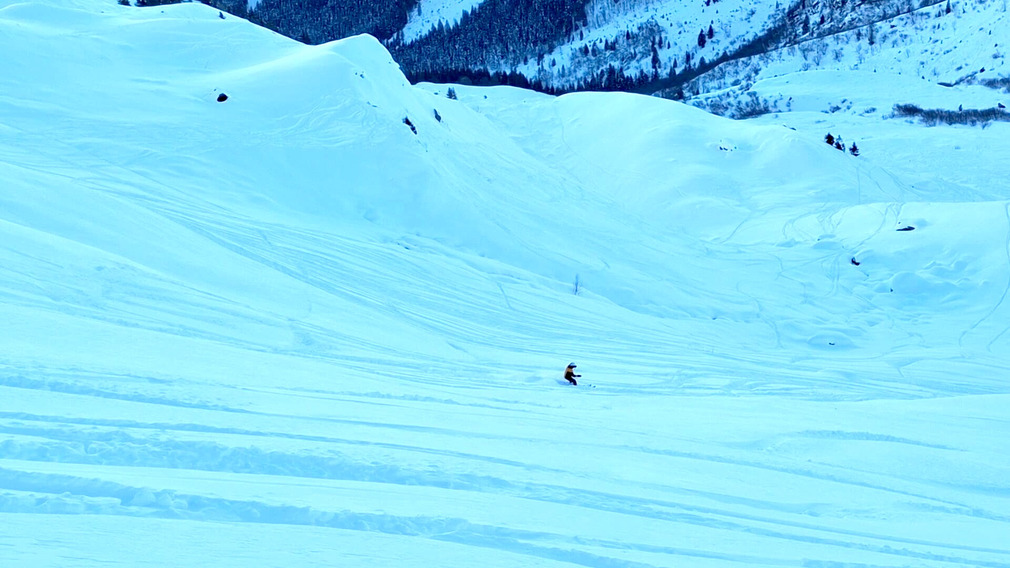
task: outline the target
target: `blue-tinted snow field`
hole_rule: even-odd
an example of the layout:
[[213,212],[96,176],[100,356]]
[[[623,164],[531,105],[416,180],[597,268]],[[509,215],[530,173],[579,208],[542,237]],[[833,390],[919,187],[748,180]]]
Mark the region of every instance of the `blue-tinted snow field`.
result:
[[[307,47],[197,3],[150,8],[123,7],[110,0],[0,1],[0,562],[2,567],[617,566],[646,567],[1010,567],[1010,263],[1008,259],[1007,126],[926,128],[897,120],[849,115],[843,129],[867,140],[858,159],[825,145],[822,113],[735,123],[676,102],[632,95],[580,94],[554,98],[514,89],[458,87],[455,102],[441,85],[410,86],[380,44],[367,36]],[[955,145],[989,157],[990,169],[962,169],[946,152]],[[914,161],[901,156],[914,131],[929,137]],[[583,382],[568,387],[561,371],[574,360]],[[886,82],[870,95],[888,109]]]

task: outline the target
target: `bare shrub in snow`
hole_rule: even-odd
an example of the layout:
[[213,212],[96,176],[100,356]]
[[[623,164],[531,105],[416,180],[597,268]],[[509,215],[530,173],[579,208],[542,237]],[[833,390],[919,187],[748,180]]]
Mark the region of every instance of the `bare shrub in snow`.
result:
[[896,104],[894,108],[894,116],[902,117],[918,118],[922,123],[931,126],[941,124],[956,125],[985,126],[994,121],[1010,121],[1010,114],[1001,108],[948,110],[944,109],[924,109],[913,104]]

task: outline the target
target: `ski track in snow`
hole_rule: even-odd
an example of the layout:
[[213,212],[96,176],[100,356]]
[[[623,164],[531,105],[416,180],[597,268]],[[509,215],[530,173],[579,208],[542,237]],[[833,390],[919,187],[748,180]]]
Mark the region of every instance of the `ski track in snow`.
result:
[[[92,568],[109,564],[167,566],[768,566],[880,568],[905,566],[1010,568],[1010,421],[1005,319],[1010,278],[1010,207],[956,185],[943,203],[867,158],[852,167],[807,134],[716,119],[674,103],[607,95],[547,98],[507,89],[460,88],[458,105],[405,84],[375,43],[361,37],[329,46],[299,46],[194,3],[141,10],[90,0],[36,1],[0,7],[0,32],[62,48],[59,58],[40,48],[21,55],[43,74],[33,78],[19,57],[6,58],[0,101],[0,173],[11,187],[0,192],[0,314],[6,325],[0,348],[0,566]],[[123,73],[83,66],[89,88],[70,100],[37,85],[74,72],[97,53]],[[380,204],[366,211],[327,197],[357,189]],[[154,88],[163,107],[113,112]],[[197,60],[157,60],[163,36]],[[569,388],[560,376],[566,362],[576,360],[587,384]],[[99,36],[151,50],[115,58]],[[416,209],[444,216],[413,231],[401,225]],[[214,106],[210,84],[236,94],[226,105]],[[928,221],[911,235],[893,231],[909,218]],[[291,165],[279,173],[257,167],[266,156]],[[819,138],[823,117],[796,115]],[[173,111],[208,129],[166,122]],[[376,163],[352,163],[365,143]],[[416,136],[401,124],[404,113],[416,118]],[[780,174],[805,158],[799,175]],[[427,118],[436,104],[445,122]],[[958,141],[974,132],[946,132]]]
[[[923,538],[910,531],[889,532],[872,521],[876,517],[930,518],[945,523],[969,522],[997,535],[1010,531],[1009,488],[996,488],[989,505],[968,489],[902,474],[766,453],[767,447],[694,449],[696,443],[662,445],[573,440],[561,434],[581,431],[585,414],[620,406],[619,399],[640,394],[672,398],[670,405],[696,405],[725,396],[807,398],[826,401],[955,394],[939,384],[920,392],[890,381],[850,383],[846,376],[833,383],[822,376],[804,388],[802,372],[776,386],[763,379],[607,385],[593,394],[575,391],[591,405],[586,409],[564,399],[543,397],[544,382],[512,384],[504,392],[496,381],[464,384],[454,377],[466,369],[452,359],[406,357],[377,343],[369,344],[316,325],[297,325],[311,349],[295,345],[280,353],[261,344],[202,330],[198,324],[179,325],[175,318],[153,319],[114,305],[67,315],[133,324],[156,332],[219,343],[254,352],[339,363],[342,371],[373,376],[366,387],[259,388],[243,385],[240,377],[216,384],[169,376],[144,376],[78,368],[6,369],[0,375],[3,400],[31,401],[32,410],[6,406],[0,414],[0,512],[9,515],[106,516],[198,522],[254,523],[305,526],[440,541],[558,563],[591,566],[673,566],[699,560],[739,565],[813,565],[850,557],[863,566],[934,565],[1010,567],[1010,550],[996,546],[963,544],[958,538]],[[195,211],[185,215],[172,211],[164,216],[221,247],[335,297],[379,309],[449,337],[468,337],[470,346],[524,350],[521,334],[495,333],[474,324],[502,311],[502,306],[485,304],[495,293],[463,291],[450,317],[419,288],[410,308],[362,292],[422,279],[423,264],[406,263],[402,273],[375,273],[371,266],[389,266],[397,248],[328,237],[324,249],[317,235],[219,220],[217,213]],[[505,510],[505,522],[476,521],[452,512],[378,513],[369,508],[296,504],[220,495],[192,484],[175,488],[174,471],[203,471],[225,480],[252,477],[269,486],[318,480],[337,485],[356,484],[350,492],[369,495],[393,485],[424,501],[433,490],[556,507],[555,518],[572,518],[570,529],[525,523]],[[433,429],[426,415],[462,413],[484,423],[508,420],[550,423],[558,438],[531,442],[594,455],[601,463],[668,463],[676,483],[613,480],[554,461],[543,463],[513,452],[510,457],[493,455],[505,448],[527,447],[532,440],[473,431],[458,424]],[[858,432],[815,428],[807,421],[803,429],[778,433],[778,443],[816,439],[856,448],[867,445],[917,448],[922,462],[961,451],[956,444],[923,441],[882,431]],[[711,479],[740,476],[774,487],[800,486],[806,498],[755,498],[745,484],[734,487],[677,476],[681,463]],[[627,359],[664,360],[660,346],[646,355],[652,333],[645,331],[609,341],[608,350],[640,349]],[[614,517],[648,524],[647,536],[583,536],[579,526],[624,524]],[[211,312],[251,323],[273,319],[206,295]],[[329,410],[317,415],[273,410],[278,395],[286,408],[298,408],[300,399],[323,401]],[[374,380],[383,378],[420,386],[398,395]],[[341,409],[374,408],[372,419],[338,417]],[[846,512],[846,501],[853,493],[878,503]],[[138,420],[149,406],[168,409],[167,419]],[[567,335],[564,319],[540,321],[552,333]],[[725,353],[721,361],[761,364],[763,359]],[[587,320],[581,333],[605,333],[605,323]],[[693,546],[674,545],[685,532],[696,535]],[[509,310],[523,303],[524,294],[510,294]],[[46,412],[46,400],[66,409],[58,415]],[[395,417],[405,407],[424,412],[419,416]],[[716,403],[707,406],[715,414],[733,413]],[[722,547],[728,539],[752,544]],[[784,546],[799,556],[771,552]],[[147,301],[166,301],[152,291]],[[352,341],[358,356],[344,352]],[[478,446],[482,451],[446,450]],[[652,437],[642,430],[630,439]],[[347,281],[327,276],[339,271]],[[177,312],[193,318],[193,308]],[[351,435],[332,435],[350,427]],[[39,395],[18,397],[19,390]]]
[[[773,556],[729,554],[659,544],[664,538],[633,541],[583,537],[572,533],[515,528],[513,524],[494,525],[450,516],[378,514],[370,511],[224,497],[174,488],[172,471],[206,471],[232,482],[278,485],[284,479],[391,485],[407,489],[421,500],[432,489],[543,503],[573,510],[573,517],[621,515],[644,519],[659,535],[675,535],[685,529],[734,535],[814,546],[827,559],[849,550],[878,557],[867,565],[886,566],[913,560],[955,565],[1006,566],[1010,549],[959,544],[956,540],[929,540],[832,523],[834,505],[757,499],[744,493],[722,493],[646,482],[623,484],[621,493],[595,491],[601,480],[563,467],[546,467],[521,459],[443,450],[470,445],[485,437],[475,432],[381,420],[367,421],[278,414],[123,397],[116,405],[166,406],[191,415],[191,421],[149,422],[117,419],[7,412],[0,414],[2,511],[9,514],[107,515],[201,521],[305,525],[440,540],[588,566],[623,565],[630,566],[675,565],[679,559],[710,558],[735,563],[789,565]],[[694,452],[568,440],[567,446],[595,453],[601,461],[656,458],[699,463],[712,474],[742,471],[773,486],[806,486],[811,495],[864,493],[881,502],[879,514],[862,511],[858,516],[867,520],[898,505],[920,516],[963,517],[1007,530],[1010,515],[959,499],[955,487],[939,492],[927,483],[913,489],[907,481],[832,465],[771,459],[748,451]],[[786,438],[910,446],[934,453],[959,452],[958,448],[881,434],[823,430],[791,433]],[[388,434],[346,438],[310,433],[354,427],[355,431],[457,438],[456,442],[401,444],[386,442]],[[494,404],[470,406],[492,420],[532,412],[523,405]],[[588,551],[596,549],[633,551],[653,560],[638,561]],[[522,447],[522,440],[492,435],[489,448]],[[53,397],[73,399],[97,394],[64,388],[53,391]],[[5,388],[37,389],[43,385],[22,380],[5,382]],[[385,453],[380,462],[354,457],[371,451]],[[361,396],[332,392],[332,400],[352,400]],[[283,420],[288,429],[271,430],[266,423]],[[438,407],[460,403],[451,399],[424,403]],[[440,465],[421,469],[418,464],[434,460]],[[131,483],[108,481],[102,477],[133,479]],[[74,408],[97,408],[68,402]],[[245,424],[241,427],[216,426],[230,423]]]
[[[275,476],[388,484],[412,487],[421,494],[426,487],[504,495],[607,513],[637,516],[664,523],[685,524],[718,530],[916,559],[986,566],[1006,566],[1006,562],[981,560],[963,555],[972,553],[1006,555],[1010,550],[965,546],[821,526],[806,518],[802,506],[754,502],[742,496],[712,496],[684,491],[686,498],[722,501],[723,508],[700,506],[670,497],[647,499],[583,490],[576,483],[560,485],[512,482],[496,476],[453,475],[448,471],[416,471],[392,465],[369,466],[338,457],[303,455],[209,442],[147,439],[132,432],[203,433],[241,437],[295,439],[338,447],[365,443],[259,430],[245,431],[186,424],[119,423],[113,420],[70,420],[64,417],[6,414],[0,416],[4,434],[16,437],[0,446],[6,464],[0,471],[0,484],[7,492],[3,508],[6,513],[96,514],[312,525],[452,540],[473,545],[480,540],[486,546],[589,565],[599,565],[603,558],[584,554],[561,555],[544,542],[557,546],[575,538],[561,534],[550,535],[471,523],[463,519],[391,516],[278,505],[247,500],[206,497],[172,490],[126,485],[77,476],[19,470],[16,460],[131,468],[138,464],[170,469],[197,470],[231,474]],[[826,472],[809,471],[704,455],[677,456],[813,479],[820,485],[848,484],[875,492],[895,493],[916,503],[921,515],[932,510],[1010,525],[1010,518],[963,504],[888,488]],[[526,463],[463,454],[446,456],[462,462],[479,460],[526,471],[525,475],[570,476],[562,469],[541,470]],[[624,542],[621,547],[665,555],[692,556],[691,552],[669,547]],[[423,454],[424,448],[377,443],[381,448]],[[843,441],[852,434],[820,431],[817,436]],[[617,543],[578,539],[581,544],[617,548]],[[662,486],[646,489],[678,494],[675,488]],[[768,558],[740,559],[735,561],[767,563]],[[589,446],[596,452],[610,449],[595,443]],[[899,439],[877,439],[889,443],[910,443]],[[400,428],[390,424],[374,424],[378,428]],[[648,454],[649,448],[630,448]],[[45,442],[17,440],[22,437]]]

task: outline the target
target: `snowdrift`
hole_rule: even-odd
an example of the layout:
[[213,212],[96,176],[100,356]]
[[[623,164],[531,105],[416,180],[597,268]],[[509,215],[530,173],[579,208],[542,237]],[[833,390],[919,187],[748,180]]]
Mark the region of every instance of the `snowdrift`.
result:
[[[799,128],[722,119],[678,103],[630,95],[582,94],[553,98],[512,89],[455,87],[459,100],[449,100],[442,85],[410,86],[380,44],[367,36],[307,47],[197,3],[140,9],[101,0],[37,0],[0,6],[0,88],[0,517],[0,565],[88,567],[109,564],[267,566],[360,564],[469,566],[898,565],[1006,565],[1007,494],[1008,242],[1007,203],[969,190],[993,180],[967,170],[931,186],[887,160],[911,125],[882,122],[864,157],[856,158],[827,147],[816,120]],[[583,374],[579,389],[564,387],[560,372],[573,359]],[[920,159],[939,163],[939,142]]]

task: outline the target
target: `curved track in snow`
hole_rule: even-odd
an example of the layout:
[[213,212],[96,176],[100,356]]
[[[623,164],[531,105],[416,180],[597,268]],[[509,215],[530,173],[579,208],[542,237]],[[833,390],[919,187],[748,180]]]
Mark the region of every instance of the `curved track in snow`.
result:
[[[0,545],[0,565],[62,568],[110,566],[583,566],[1010,567],[1010,389],[1006,382],[1006,203],[961,201],[962,187],[944,203],[893,203],[904,191],[900,178],[871,163],[854,166],[804,133],[727,121],[666,101],[606,94],[551,98],[513,90],[460,88],[456,103],[408,85],[379,44],[365,37],[308,48],[194,3],[141,10],[98,0],[0,2],[0,52],[18,54],[0,61]],[[584,376],[578,389],[564,383],[560,372],[573,359]],[[891,225],[914,219],[915,233],[897,233]]]

